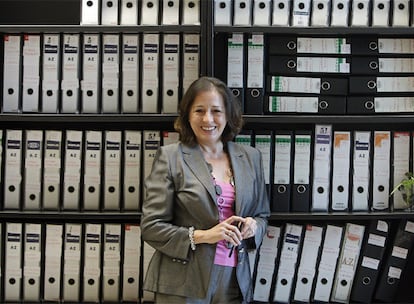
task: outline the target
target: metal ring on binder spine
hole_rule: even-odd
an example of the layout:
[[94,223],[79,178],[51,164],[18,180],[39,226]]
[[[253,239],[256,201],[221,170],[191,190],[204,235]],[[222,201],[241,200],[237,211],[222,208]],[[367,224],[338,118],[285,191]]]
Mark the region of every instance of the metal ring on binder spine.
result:
[[377,42],[370,42],[369,45],[369,49],[373,50],[377,50],[378,49],[378,45]]
[[233,89],[232,92],[235,97],[239,97],[240,93],[240,91],[236,89]]
[[306,189],[307,188],[303,185],[299,185],[297,188],[297,192],[300,194],[305,193]]
[[329,105],[327,101],[323,100],[321,100],[318,105],[320,109],[326,110],[327,109]]
[[321,83],[321,89],[325,91],[329,90],[331,88],[331,84],[329,82],[325,81]]
[[290,60],[286,63],[288,64],[286,64],[289,69],[293,69],[296,68],[296,62],[294,60]]
[[252,89],[251,91],[251,95],[252,97],[256,97],[260,96],[260,91],[257,89]]
[[287,191],[287,187],[284,185],[279,185],[277,188],[277,192],[280,193],[285,193]]
[[367,100],[364,104],[364,107],[369,110],[373,110],[375,105],[374,106],[374,102],[370,100],[368,102]]
[[377,70],[378,68],[378,63],[376,61],[372,61],[369,63],[369,67],[373,70]]
[[371,80],[367,82],[367,86],[369,89],[373,89],[376,88],[376,82],[373,80]]
[[295,41],[290,41],[287,43],[287,47],[289,50],[293,50],[296,49],[296,45],[297,46]]

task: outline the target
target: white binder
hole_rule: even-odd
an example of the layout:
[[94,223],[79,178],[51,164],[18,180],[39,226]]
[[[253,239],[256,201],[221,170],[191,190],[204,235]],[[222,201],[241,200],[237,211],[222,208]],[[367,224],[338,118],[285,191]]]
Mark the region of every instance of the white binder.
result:
[[6,222],[6,232],[4,264],[5,267],[4,272],[4,286],[3,295],[5,301],[20,301],[22,297],[21,293],[22,277],[22,261],[21,263],[22,254],[23,238],[22,223],[16,223]]
[[313,166],[312,198],[312,211],[328,211],[329,207],[331,189],[330,185],[331,167],[332,132],[332,125],[320,125],[315,125],[314,143]]
[[310,21],[310,25],[313,26],[329,26],[330,13],[331,9],[331,1],[329,0],[313,0],[312,3],[312,8]]
[[348,20],[350,7],[350,0],[332,0],[331,17],[330,25],[332,26],[336,26],[345,27],[349,25]]
[[200,36],[197,34],[188,34],[184,33],[183,36],[183,44],[184,42],[183,51],[183,68],[182,72],[183,84],[183,89],[182,94],[184,94],[192,82],[199,78],[199,74],[200,42]]
[[271,19],[271,14],[272,10],[271,9],[271,0],[267,0],[263,1],[254,1],[253,6],[253,26],[270,26],[271,22],[270,17]]
[[292,26],[296,26],[305,27],[309,26],[310,22],[311,10],[311,1],[309,0],[293,0],[292,19]]
[[83,181],[84,181],[83,194],[83,206],[85,210],[90,210],[99,211],[100,207],[101,181],[101,177],[102,169],[101,171],[102,151],[103,147],[102,140],[102,131],[93,131],[89,130],[85,132],[85,143],[84,147],[85,151],[84,156],[83,172],[84,176]]
[[[405,173],[410,171],[410,132],[400,131],[394,131],[392,137],[393,144],[392,163],[392,185],[391,189],[393,189],[400,183],[402,179],[406,177]],[[395,192],[392,196],[393,208],[395,210],[399,210],[407,208],[407,206],[401,195]]]
[[102,113],[119,113],[119,70],[120,38],[118,34],[103,34],[103,48],[102,71]]
[[82,147],[82,143],[83,135],[82,131],[72,130],[66,130],[65,147],[64,171],[63,186],[63,209],[68,210],[79,210],[80,196],[81,161]]
[[220,25],[227,26],[231,25],[232,13],[232,1],[230,0],[214,0],[214,23],[216,26]]
[[104,204],[103,206],[104,210],[120,210],[121,178],[121,157],[122,131],[105,131],[104,158]]
[[101,232],[101,224],[86,223],[85,225],[83,257],[84,261],[83,266],[83,301],[88,302],[99,302],[100,298],[101,265],[101,245],[102,241]]
[[244,39],[244,35],[241,33],[233,33],[228,37],[227,52],[227,84],[235,96],[242,102],[244,95],[244,52],[245,48]]
[[[233,25],[236,26],[250,26],[252,23],[252,8],[253,8],[252,4],[253,0],[234,0],[234,6]],[[270,8],[268,8],[269,12],[268,11],[269,15],[267,20],[270,20]]]
[[24,34],[23,53],[23,76],[22,99],[22,112],[39,112],[40,69],[40,56],[41,52],[40,43],[40,35],[32,35]]
[[104,224],[104,241],[103,264],[103,302],[119,302],[120,294],[119,295],[120,287],[120,273],[121,251],[121,224]]
[[43,40],[42,79],[42,94],[41,92],[42,99],[42,103],[41,108],[43,113],[58,113],[59,97],[59,89],[60,67],[60,34],[43,34]]
[[4,44],[3,67],[3,112],[20,112],[20,93],[21,74],[20,69],[22,62],[21,55],[22,51],[21,44],[21,35],[4,35]]
[[118,23],[118,19],[119,1],[117,0],[116,1],[112,0],[102,0],[101,11],[101,24],[104,25],[117,25]]
[[43,164],[43,130],[25,130],[25,148],[24,183],[24,210],[35,210],[39,211],[41,208],[42,170]]
[[64,249],[63,276],[63,298],[65,302],[80,302],[80,266],[81,258],[82,236],[82,225],[77,223],[66,223],[65,226]]
[[369,23],[370,19],[370,13],[371,9],[369,0],[356,0],[358,1],[353,1],[352,5],[351,14],[351,18],[350,25],[353,26],[359,26],[366,27],[370,25]]
[[20,197],[22,178],[21,169],[22,171],[22,151],[23,147],[22,130],[15,130],[8,129],[6,132],[5,157],[4,164],[5,168],[4,177],[4,209],[20,209]]
[[391,9],[391,1],[389,0],[373,0],[372,3],[372,24],[371,24],[373,27],[377,26],[384,27],[388,27],[389,25]]
[[142,105],[142,113],[158,113],[158,100],[159,78],[158,74],[159,58],[159,48],[160,44],[159,39],[159,34],[145,33],[143,35],[142,72],[142,90],[141,95]]
[[79,110],[78,106],[79,90],[79,60],[80,34],[64,34],[63,39],[63,49],[62,68],[61,91],[61,113],[77,113]]
[[121,87],[122,95],[122,113],[139,113],[139,65],[140,61],[139,50],[139,34],[123,34],[122,53],[123,53],[122,68],[122,89]]
[[139,224],[124,224],[123,227],[124,231],[123,254],[124,259],[122,272],[123,274],[122,299],[124,301],[139,301],[139,288],[140,266],[139,259],[140,261],[141,241],[141,232]]
[[371,140],[371,131],[355,131],[354,134],[353,157],[352,192],[352,211],[367,211],[369,206],[369,202],[370,170],[370,162]]
[[45,133],[44,147],[45,147],[44,153],[43,172],[43,187],[42,191],[43,195],[43,202],[42,207],[46,210],[59,210],[61,180],[61,176],[62,140],[62,131],[58,130],[46,130]]
[[100,58],[100,34],[84,34],[83,39],[83,63],[82,68],[83,76],[81,81],[82,109],[82,113],[99,113],[99,87],[101,75],[100,74],[100,67],[101,63]]
[[159,13],[159,0],[142,0],[141,9],[141,20],[140,24],[143,25],[158,25]]
[[385,210],[389,208],[390,183],[390,173],[391,135],[391,131],[374,131],[373,150],[373,163],[372,186],[372,210]]
[[138,25],[138,0],[121,0],[120,13],[121,14],[120,19],[120,24],[123,25]]
[[161,143],[161,138],[160,131],[150,130],[144,130],[143,133],[143,154],[144,152],[143,159],[144,163],[143,164],[143,179],[144,179],[150,174],[155,155]]
[[289,26],[291,23],[291,1],[289,0],[273,0],[272,24],[274,26]]
[[25,223],[24,254],[23,281],[23,297],[24,301],[29,301],[38,302],[41,298],[40,294],[41,288],[41,266],[42,244],[42,224]]
[[199,25],[200,23],[200,1],[202,0],[183,0],[182,15],[182,25]]
[[81,25],[98,25],[99,23],[100,5],[100,1],[98,0],[82,0],[81,3],[81,19],[80,21]]
[[178,34],[164,34],[163,39],[163,48],[162,52],[163,56],[162,63],[162,77],[163,81],[162,90],[162,113],[177,113],[178,111],[179,96],[178,93],[179,85],[180,49],[180,38]]
[[410,26],[410,1],[408,0],[396,0],[393,2],[392,11],[392,17],[391,26],[397,26],[406,27]]
[[179,23],[180,0],[172,0],[168,1],[163,1],[162,16],[162,24],[165,25],[178,25]]
[[44,288],[44,292],[43,296],[45,301],[58,301],[62,298],[60,297],[61,285],[60,287],[61,280],[62,258],[63,230],[63,224],[46,224],[45,240],[44,265],[44,280],[43,284]]
[[123,166],[123,170],[124,174],[123,179],[123,186],[124,210],[131,210],[138,211],[139,207],[140,207],[141,179],[140,175],[142,166],[141,165],[142,135],[142,131],[134,130],[124,130],[124,143],[123,147],[124,151]]
[[[143,245],[143,256],[142,261],[143,259],[143,264],[142,271],[143,269],[143,274],[142,274],[145,279],[147,271],[147,270],[152,257],[155,253],[155,249],[149,245],[147,244],[149,243],[144,242]],[[149,291],[143,290],[143,294],[142,295],[141,300],[145,302],[147,301],[151,302],[155,302],[155,297],[154,293]]]

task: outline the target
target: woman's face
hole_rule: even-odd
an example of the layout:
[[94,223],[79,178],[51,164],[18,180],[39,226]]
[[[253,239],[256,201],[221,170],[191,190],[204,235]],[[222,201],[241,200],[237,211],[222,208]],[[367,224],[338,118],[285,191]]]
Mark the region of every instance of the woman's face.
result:
[[222,96],[215,90],[200,92],[194,100],[190,109],[189,118],[190,125],[195,135],[197,142],[204,145],[213,144],[221,141],[221,135],[227,123],[225,105]]

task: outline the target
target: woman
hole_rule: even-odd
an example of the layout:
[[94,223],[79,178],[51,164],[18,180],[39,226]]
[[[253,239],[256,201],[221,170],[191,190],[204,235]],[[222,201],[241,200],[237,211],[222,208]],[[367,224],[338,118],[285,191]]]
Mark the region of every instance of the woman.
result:
[[239,145],[231,141],[242,128],[242,116],[240,106],[230,91],[222,81],[209,77],[201,77],[191,85],[180,103],[179,116],[175,123],[175,129],[180,133],[180,143],[160,147],[154,161],[152,171],[145,182],[145,198],[143,204],[141,226],[143,240],[156,249],[155,253],[150,263],[145,280],[144,289],[155,292],[156,303],[246,303],[252,299],[252,282],[248,254],[250,250],[258,248],[266,229],[269,206],[264,180],[261,155],[255,148]]

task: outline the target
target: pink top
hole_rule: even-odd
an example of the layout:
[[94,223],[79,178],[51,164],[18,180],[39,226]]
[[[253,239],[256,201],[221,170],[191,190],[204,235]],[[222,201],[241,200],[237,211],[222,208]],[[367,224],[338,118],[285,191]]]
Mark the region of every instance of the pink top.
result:
[[[216,181],[216,184],[221,187],[222,191],[221,195],[217,197],[217,204],[219,215],[220,222],[228,218],[234,214],[234,210],[235,192],[233,186],[229,183],[225,183],[220,181]],[[214,263],[217,265],[235,267],[237,264],[237,254],[235,249],[232,254],[229,258],[230,251],[229,247],[226,241],[222,240],[217,243]]]

